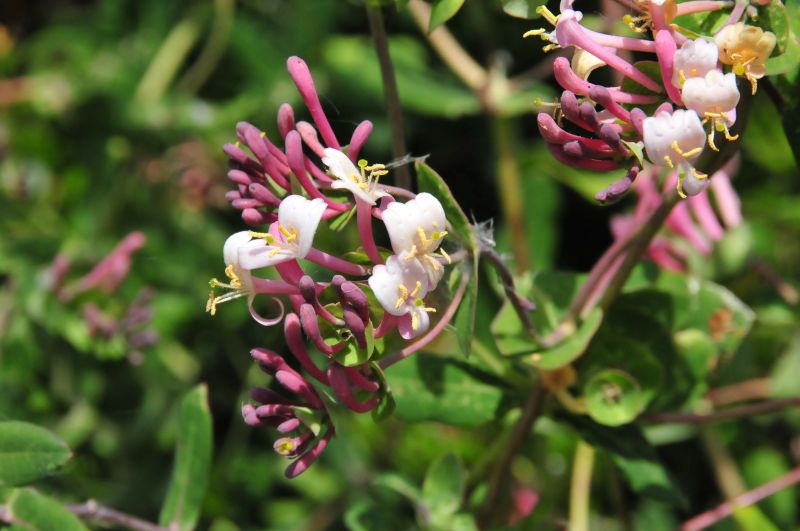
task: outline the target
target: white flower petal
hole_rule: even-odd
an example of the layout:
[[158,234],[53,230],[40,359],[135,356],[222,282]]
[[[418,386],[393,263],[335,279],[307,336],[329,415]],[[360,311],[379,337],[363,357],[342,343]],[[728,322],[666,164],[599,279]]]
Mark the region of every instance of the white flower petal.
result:
[[696,77],[704,77],[709,72],[717,68],[718,56],[718,49],[715,43],[700,39],[686,41],[676,52],[674,56],[674,64],[672,82],[676,87],[680,87],[680,72],[682,71],[685,79]]
[[361,187],[364,183],[360,169],[356,167],[347,155],[340,151],[332,148],[325,148],[322,160],[323,164],[325,164],[333,175],[338,179],[331,184],[332,187],[339,189],[343,188],[348,190],[359,198],[372,205],[376,203],[379,198],[388,194],[373,187],[370,191]]
[[699,117],[696,112],[679,109],[670,114],[664,110],[655,116],[646,118],[643,124],[643,138],[647,155],[654,164],[664,166],[664,157],[669,156],[675,165],[681,164],[685,161],[690,162],[696,159],[700,153],[685,157],[679,152],[673,149],[673,143],[677,142],[681,152],[688,152],[704,146],[706,141],[706,134]]
[[434,252],[441,243],[442,237],[435,238],[425,246],[421,240],[419,233],[420,228],[424,231],[427,238],[432,238],[433,233],[445,231],[446,219],[442,205],[433,195],[426,193],[420,193],[416,198],[405,203],[393,202],[383,211],[383,220],[387,228],[394,252],[398,255],[410,251],[415,245],[418,252]]
[[238,249],[252,240],[252,237],[249,231],[240,231],[230,236],[226,241],[223,248],[223,254],[225,265],[233,265],[234,267],[238,267]]
[[[427,280],[426,272],[417,260],[406,261],[396,256],[391,256],[387,260],[385,265],[378,265],[373,268],[373,272],[368,281],[370,288],[385,311],[393,315],[400,316],[409,312],[416,299],[424,297],[429,292],[426,288]],[[422,287],[413,299],[409,296],[398,308],[397,302],[402,296],[401,286],[403,286],[409,294],[414,291],[418,281]]]
[[297,257],[291,247],[287,248],[283,248],[267,245],[266,241],[261,239],[256,239],[245,245],[239,247],[238,256],[239,268],[246,271],[272,266],[293,259]]
[[738,103],[740,96],[736,82],[736,76],[732,73],[724,74],[720,71],[715,69],[707,73],[705,77],[691,78],[687,80],[682,89],[682,99],[687,108],[695,111],[698,115],[703,116],[707,113],[728,113],[734,109]]
[[412,339],[427,331],[430,326],[430,317],[428,313],[423,310],[418,308],[413,308],[408,314],[408,315],[400,319],[398,328],[402,338],[407,340]]
[[278,223],[289,231],[295,230],[298,234],[296,243],[297,251],[294,256],[298,258],[304,258],[310,249],[317,229],[326,208],[325,202],[320,198],[309,200],[299,195],[290,195],[282,200],[278,210]]

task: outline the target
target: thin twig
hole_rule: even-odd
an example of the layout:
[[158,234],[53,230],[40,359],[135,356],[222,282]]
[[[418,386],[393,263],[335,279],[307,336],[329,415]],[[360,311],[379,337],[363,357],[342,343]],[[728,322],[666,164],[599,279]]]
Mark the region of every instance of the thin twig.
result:
[[134,531],[166,531],[166,529],[150,522],[131,515],[126,514],[109,507],[99,504],[95,501],[91,499],[82,504],[66,505],[67,509],[80,518],[84,519],[100,521],[112,524]]
[[[379,62],[383,85],[389,123],[391,131],[393,152],[394,159],[398,159],[408,154],[404,133],[402,112],[399,100],[399,95],[388,43],[381,7],[366,2],[366,10],[375,51]],[[407,165],[403,165],[396,168],[394,174],[395,184],[401,188],[412,189],[411,175]]]
[[485,525],[491,523],[492,518],[497,515],[496,507],[504,487],[507,483],[509,471],[514,458],[522,446],[532,427],[540,415],[542,410],[547,391],[538,381],[530,393],[526,402],[523,407],[522,413],[508,439],[505,449],[500,455],[490,475],[487,492],[483,502],[480,519]]
[[517,314],[525,330],[532,338],[538,342],[539,335],[529,313],[535,310],[535,304],[517,291],[512,272],[498,252],[492,246],[481,244],[480,255],[495,269],[502,283],[506,296]]
[[707,528],[717,523],[721,520],[733,514],[736,509],[752,505],[769,496],[800,482],[800,466],[768,483],[762,485],[752,490],[724,502],[715,508],[700,514],[685,522],[682,526],[682,531],[699,531]]
[[722,406],[755,399],[763,399],[769,397],[770,391],[770,382],[769,378],[755,378],[709,390],[704,397],[715,406]]
[[756,272],[770,284],[771,284],[781,298],[788,304],[794,306],[800,302],[800,295],[796,289],[784,279],[766,262],[762,259],[756,256],[749,257],[748,264],[752,270]]
[[[66,505],[65,508],[81,519],[89,520],[93,520],[110,524],[133,531],[167,531],[166,529],[150,522],[105,506],[100,504],[93,500],[89,500],[82,504],[78,504]],[[7,507],[0,506],[0,522],[5,522],[11,524],[16,523],[12,513]]]
[[707,414],[673,413],[655,413],[644,415],[638,418],[644,421],[655,424],[704,424],[729,420],[770,413],[793,407],[800,407],[800,397],[787,398],[764,401],[743,406],[726,409]]

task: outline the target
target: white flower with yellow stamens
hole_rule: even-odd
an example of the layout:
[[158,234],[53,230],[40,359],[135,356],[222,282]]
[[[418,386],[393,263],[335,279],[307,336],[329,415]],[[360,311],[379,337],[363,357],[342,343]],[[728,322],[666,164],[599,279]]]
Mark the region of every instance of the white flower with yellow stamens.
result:
[[751,84],[753,95],[757,88],[757,80],[764,76],[766,71],[765,63],[772,53],[776,44],[776,36],[772,32],[764,31],[760,28],[739,22],[725,27],[715,36],[715,41],[718,48],[721,62],[732,66],[735,74],[746,77]]
[[700,38],[695,40],[688,40],[675,52],[673,69],[672,84],[677,87],[681,88],[687,79],[697,77],[704,77],[709,72],[717,68],[718,56],[718,50],[716,44]]
[[683,86],[681,95],[684,105],[698,114],[704,122],[711,121],[711,131],[708,136],[708,143],[712,149],[717,150],[714,141],[715,130],[724,133],[726,139],[732,141],[739,137],[730,134],[729,128],[735,121],[735,110],[740,98],[735,75],[731,73],[725,74],[716,69],[708,72],[705,76],[687,79]]
[[325,202],[319,198],[311,200],[299,195],[289,195],[281,201],[278,211],[278,219],[277,224],[273,224],[269,233],[248,233],[254,240],[246,245],[239,246],[238,259],[239,265],[242,269],[251,270],[275,265],[290,260],[304,258],[310,251],[316,231],[326,207]]
[[679,169],[684,175],[679,180],[678,189],[681,195],[693,195],[697,186],[690,186],[688,190],[684,190],[682,184],[686,176],[691,176],[689,183],[708,178],[694,168],[693,163],[703,150],[706,140],[706,134],[700,119],[696,112],[689,110],[676,110],[671,114],[664,110],[655,116],[646,118],[643,124],[643,140],[648,157],[655,164]]
[[442,241],[446,234],[446,219],[442,204],[430,193],[420,193],[416,198],[405,203],[396,202],[390,203],[381,216],[388,231],[394,253],[406,261],[418,261],[427,273],[427,290],[434,290],[444,273],[443,260],[449,264],[450,258],[444,251],[439,249]]
[[350,191],[357,197],[372,205],[374,205],[380,197],[390,195],[377,188],[379,178],[388,172],[382,164],[367,165],[365,160],[359,160],[358,169],[345,153],[332,148],[325,148],[322,161],[328,168],[330,172],[337,180],[330,185],[334,188],[344,188]]
[[378,301],[387,313],[399,317],[408,315],[411,320],[401,320],[399,327],[401,336],[406,339],[410,339],[426,331],[430,325],[429,313],[436,311],[432,308],[426,307],[423,299],[428,292],[427,285],[427,272],[420,262],[416,260],[409,261],[397,256],[391,256],[387,260],[385,265],[376,265],[369,279],[368,283]]
[[[259,242],[253,240],[250,231],[241,231],[230,236],[226,241],[223,248],[223,256],[226,266],[225,273],[229,280],[228,282],[222,282],[213,278],[209,283],[212,288],[205,310],[213,316],[216,312],[216,305],[245,296],[250,304],[255,296],[252,284],[252,277],[250,271],[242,268],[239,263],[239,249]],[[222,295],[215,296],[214,288],[222,288],[227,291]]]

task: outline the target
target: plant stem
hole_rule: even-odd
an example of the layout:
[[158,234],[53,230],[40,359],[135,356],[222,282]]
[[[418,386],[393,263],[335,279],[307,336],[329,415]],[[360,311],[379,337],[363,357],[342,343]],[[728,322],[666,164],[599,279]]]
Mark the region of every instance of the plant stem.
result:
[[[110,524],[133,531],[167,531],[166,529],[150,522],[97,503],[97,502],[91,499],[82,504],[78,504],[66,505],[65,508],[80,518],[87,520],[93,520]],[[15,523],[13,516],[8,508],[0,506],[0,522]]]
[[722,406],[755,399],[761,399],[768,398],[770,394],[770,379],[761,377],[748,380],[716,388],[709,390],[704,397],[711,402],[714,406]]
[[481,257],[485,258],[497,273],[502,283],[506,296],[520,319],[525,329],[534,340],[538,340],[538,333],[530,317],[529,313],[536,309],[535,304],[519,293],[516,289],[512,271],[511,270],[497,251],[493,248],[485,244],[481,244]]
[[480,513],[479,520],[483,523],[482,527],[486,527],[497,514],[497,504],[503,488],[507,483],[509,471],[514,458],[522,446],[532,427],[541,414],[547,391],[538,381],[531,391],[526,402],[523,407],[522,413],[509,437],[505,448],[500,455],[490,475],[487,491]]
[[187,71],[178,84],[180,89],[192,93],[196,92],[210,77],[222,57],[228,42],[234,24],[235,12],[235,0],[214,0],[214,10],[212,26],[207,40],[197,59]]
[[501,209],[511,241],[512,251],[517,268],[520,273],[530,270],[531,266],[529,258],[528,240],[525,228],[525,216],[521,190],[521,178],[514,151],[514,137],[511,133],[509,120],[496,116],[492,121],[493,141],[498,161],[497,170]]
[[769,413],[792,407],[800,407],[800,397],[794,397],[781,399],[769,400],[743,406],[726,409],[708,414],[672,413],[655,413],[642,416],[638,419],[655,424],[704,424],[729,420],[735,420],[740,418]]
[[574,458],[570,491],[569,520],[568,530],[573,531],[589,531],[589,526],[591,483],[595,452],[592,446],[582,440],[577,445]]
[[715,524],[732,514],[737,508],[746,507],[754,504],[771,495],[800,482],[800,466],[772,481],[726,501],[714,508],[698,515],[685,522],[681,527],[682,531],[699,531]]
[[[391,133],[394,159],[399,159],[408,153],[405,141],[402,114],[399,99],[399,95],[387,39],[381,7],[366,2],[366,10],[373,42],[380,67],[383,84],[388,117]],[[394,173],[395,183],[398,187],[412,189],[411,175],[407,165],[401,165],[396,168]]]

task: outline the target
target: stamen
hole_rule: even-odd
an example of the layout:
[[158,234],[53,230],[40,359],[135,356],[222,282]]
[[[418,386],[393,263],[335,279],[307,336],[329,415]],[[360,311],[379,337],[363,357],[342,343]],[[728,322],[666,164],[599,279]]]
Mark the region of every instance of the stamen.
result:
[[258,239],[265,239],[266,243],[272,245],[275,243],[275,239],[273,235],[269,233],[259,232],[250,231],[251,238]]
[[416,281],[416,284],[414,290],[410,293],[411,297],[416,297],[419,293],[422,287],[422,285],[420,281]]
[[452,260],[448,253],[443,249],[439,249],[440,253],[446,260],[448,264],[452,264]]
[[556,25],[560,16],[555,15],[545,6],[543,5],[536,8],[536,13],[543,17],[547,22],[554,26]]
[[668,155],[665,155],[664,157],[664,161],[667,166],[671,169],[674,169],[674,165],[671,159]]
[[419,327],[419,318],[416,312],[411,312],[411,324],[412,330],[416,331]]

